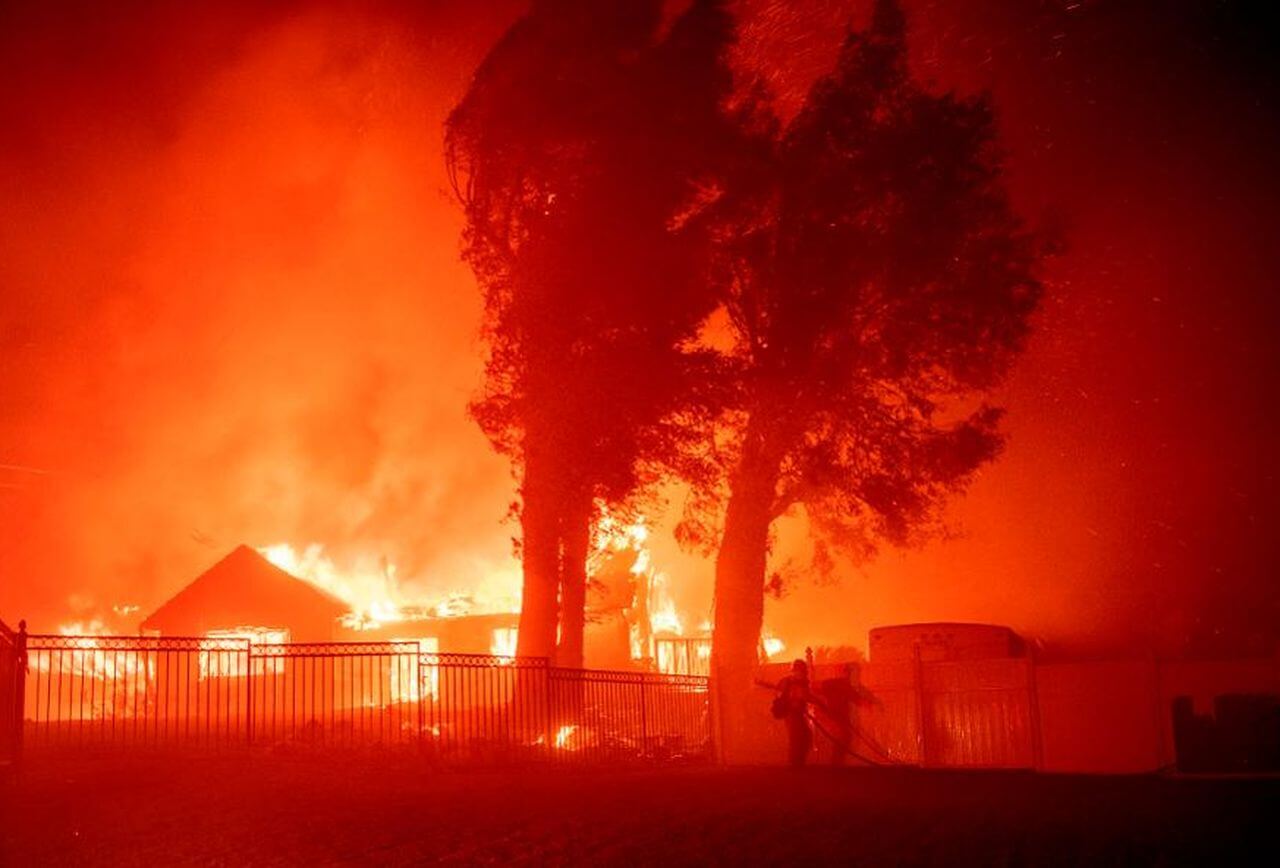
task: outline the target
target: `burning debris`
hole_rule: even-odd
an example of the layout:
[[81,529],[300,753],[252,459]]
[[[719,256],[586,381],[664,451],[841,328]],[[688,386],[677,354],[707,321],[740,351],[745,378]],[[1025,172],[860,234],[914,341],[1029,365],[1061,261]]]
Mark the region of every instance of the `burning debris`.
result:
[[554,742],[554,746],[558,749],[567,749],[571,746],[570,741],[578,729],[577,725],[566,725],[560,727],[557,731]]

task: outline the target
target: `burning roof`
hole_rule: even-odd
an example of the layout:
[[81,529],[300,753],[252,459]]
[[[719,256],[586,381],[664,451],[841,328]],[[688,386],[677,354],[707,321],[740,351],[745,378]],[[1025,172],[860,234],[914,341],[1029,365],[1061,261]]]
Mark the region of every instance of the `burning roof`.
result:
[[231,629],[247,625],[286,628],[294,641],[318,641],[332,638],[336,622],[349,608],[344,602],[279,568],[248,546],[240,545],[145,619],[140,626],[145,631],[156,631],[165,635],[203,636],[210,630]]

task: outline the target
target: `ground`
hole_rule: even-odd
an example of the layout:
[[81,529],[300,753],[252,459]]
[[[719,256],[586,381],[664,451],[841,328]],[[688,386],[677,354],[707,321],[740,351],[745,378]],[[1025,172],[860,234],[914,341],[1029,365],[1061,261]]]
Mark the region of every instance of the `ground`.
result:
[[371,864],[665,864],[1062,865],[1280,864],[1274,821],[1280,781],[1059,777],[1024,774],[875,769],[681,768],[625,770],[549,768],[512,771],[437,771],[411,760],[380,757],[243,755],[218,757],[28,762],[23,773],[0,785],[0,864],[202,865]]

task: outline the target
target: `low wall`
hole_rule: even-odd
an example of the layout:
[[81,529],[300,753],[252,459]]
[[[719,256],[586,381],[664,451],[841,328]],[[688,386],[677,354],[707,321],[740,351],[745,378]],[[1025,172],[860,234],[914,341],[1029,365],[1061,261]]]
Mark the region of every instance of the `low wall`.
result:
[[[1231,708],[1269,703],[1268,697],[1280,697],[1280,660],[1273,658],[1204,662],[1170,662],[1148,659],[1038,664],[1027,658],[997,658],[988,660],[871,662],[856,667],[854,678],[865,699],[855,710],[860,735],[853,744],[854,751],[869,760],[939,768],[1031,769],[1063,773],[1136,774],[1177,767],[1179,760],[1173,708],[1180,697],[1188,697],[1202,729],[1201,740],[1212,739],[1213,718],[1223,701]],[[767,715],[768,694],[760,692],[754,755],[758,762],[781,762],[786,755],[784,727]],[[832,745],[819,733],[815,739],[815,761],[830,759]],[[842,666],[817,666],[812,681],[842,677]],[[761,680],[778,680],[786,667],[771,666],[761,670]],[[1267,721],[1263,720],[1247,737],[1265,742]],[[1235,758],[1236,765],[1247,771],[1251,760]],[[1182,734],[1183,752],[1187,752],[1187,735]],[[1271,735],[1280,743],[1280,730]],[[1232,739],[1230,731],[1218,737]]]

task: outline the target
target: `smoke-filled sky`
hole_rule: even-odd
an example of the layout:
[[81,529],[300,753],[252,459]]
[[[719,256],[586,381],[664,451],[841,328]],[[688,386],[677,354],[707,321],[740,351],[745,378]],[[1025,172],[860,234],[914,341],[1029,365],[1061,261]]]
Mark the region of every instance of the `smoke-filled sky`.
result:
[[[0,614],[45,628],[129,602],[150,610],[237,543],[322,543],[338,563],[387,559],[426,594],[511,582],[511,476],[464,412],[481,370],[478,291],[458,256],[459,213],[447,190],[441,154],[442,123],[484,52],[521,10],[523,3],[317,3],[9,3],[0,14]],[[1030,222],[1063,228],[1069,248],[1046,268],[1048,291],[1033,340],[999,398],[1008,408],[1009,448],[954,509],[955,536],[914,553],[891,552],[824,585],[797,578],[765,620],[788,644],[864,644],[867,627],[911,620],[992,620],[1052,641],[1110,647],[1213,650],[1272,646],[1280,631],[1270,531],[1276,522],[1276,321],[1277,83],[1266,61],[1272,38],[1248,3],[1094,0],[917,0],[909,2],[914,70],[939,89],[989,90],[997,106],[1014,197]],[[865,16],[865,2],[744,0],[740,63],[769,80],[785,106],[830,62],[847,21]],[[709,609],[710,567],[658,533],[654,551],[692,622]],[[778,561],[791,552],[794,527],[783,529]]]

